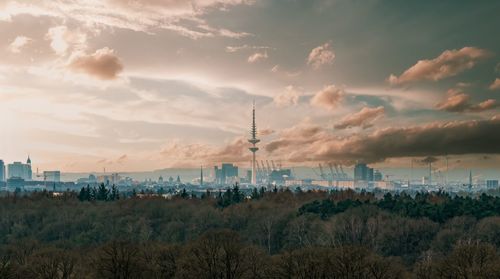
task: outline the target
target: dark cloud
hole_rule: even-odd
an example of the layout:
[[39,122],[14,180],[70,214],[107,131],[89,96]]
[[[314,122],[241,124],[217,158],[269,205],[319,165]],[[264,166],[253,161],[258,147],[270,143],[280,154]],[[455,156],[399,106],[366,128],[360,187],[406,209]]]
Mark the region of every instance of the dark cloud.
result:
[[72,58],[69,64],[69,68],[75,71],[85,73],[103,80],[111,80],[117,78],[117,76],[123,69],[123,65],[119,58],[114,54],[114,51],[108,48],[98,49],[95,53],[89,55],[83,54],[79,54]]
[[[266,145],[266,151],[286,155],[287,159],[294,162],[321,161],[342,161],[346,163],[351,163],[357,160],[362,160],[369,163],[383,161],[388,158],[452,155],[477,154],[500,154],[500,115],[488,120],[482,120],[436,123],[421,126],[381,129],[367,135],[354,134],[346,137],[337,137],[322,130],[316,131],[312,137],[298,137],[294,134],[282,133],[280,138]],[[307,129],[301,128],[301,132]]]

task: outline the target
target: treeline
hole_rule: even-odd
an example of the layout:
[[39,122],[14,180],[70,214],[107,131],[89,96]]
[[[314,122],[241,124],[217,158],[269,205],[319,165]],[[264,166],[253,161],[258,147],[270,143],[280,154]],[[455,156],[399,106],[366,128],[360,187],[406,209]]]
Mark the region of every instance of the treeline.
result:
[[442,223],[454,217],[461,216],[473,216],[479,219],[486,217],[499,215],[500,211],[500,198],[483,193],[478,197],[462,196],[456,195],[452,197],[450,194],[441,191],[436,193],[418,193],[413,197],[403,193],[394,195],[390,193],[385,194],[383,198],[379,200],[369,199],[360,200],[360,199],[353,200],[349,199],[336,202],[329,198],[303,205],[299,210],[299,214],[312,213],[320,215],[324,219],[353,207],[358,207],[368,204],[372,204],[383,210],[400,215],[415,218],[419,218],[426,217],[433,221]]
[[421,193],[414,196],[347,191],[315,192],[258,189],[247,193],[234,186],[228,191],[208,192],[197,198],[183,190],[170,200],[147,195],[125,198],[123,193],[111,203],[112,188],[108,190],[106,199],[98,199],[99,189],[94,192],[96,199],[81,199],[82,194],[69,192],[56,198],[45,192],[21,197],[15,195],[0,199],[0,278],[499,278],[500,214],[498,198],[486,195],[475,197],[451,196],[445,193]]

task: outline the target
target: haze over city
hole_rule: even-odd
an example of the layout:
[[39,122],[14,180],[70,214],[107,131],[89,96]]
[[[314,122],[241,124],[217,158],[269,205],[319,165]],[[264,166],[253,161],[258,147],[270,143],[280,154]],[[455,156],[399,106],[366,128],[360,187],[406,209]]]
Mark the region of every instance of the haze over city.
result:
[[436,158],[436,168],[444,170],[446,158],[450,169],[499,169],[500,111],[498,105],[500,93],[500,50],[498,4],[480,5],[473,2],[431,1],[387,3],[383,1],[273,1],[249,0],[171,1],[0,1],[0,83],[1,159],[7,162],[22,161],[29,155],[35,159],[33,165],[42,170],[60,170],[64,172],[127,171],[148,171],[167,168],[196,168],[229,162],[248,168],[251,157],[248,140],[253,101],[256,106],[259,143],[258,159],[273,159],[287,166],[315,166],[319,163],[335,162],[349,166],[362,161],[377,167],[409,168],[411,159]]
[[500,278],[500,1],[478,0],[403,1],[375,0],[0,0],[0,278],[23,279],[146,279],[157,278],[196,279],[336,279],[341,278],[398,279]]

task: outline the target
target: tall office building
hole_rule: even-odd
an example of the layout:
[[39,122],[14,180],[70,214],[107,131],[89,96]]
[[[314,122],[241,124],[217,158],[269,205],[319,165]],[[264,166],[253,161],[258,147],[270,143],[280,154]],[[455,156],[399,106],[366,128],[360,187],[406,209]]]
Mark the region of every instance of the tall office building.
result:
[[215,166],[214,169],[216,181],[216,184],[223,185],[231,182],[237,180],[238,176],[238,167],[232,164],[224,163],[223,163],[221,167]]
[[354,180],[363,181],[373,181],[374,176],[374,172],[373,168],[368,167],[365,163],[359,163],[355,165],[354,172]]
[[26,165],[20,162],[12,162],[14,163],[8,165],[8,178],[13,178],[13,177],[25,179],[23,180],[27,181],[31,181],[32,179],[32,175],[31,160],[29,156],[28,157]]
[[5,169],[5,164],[3,160],[0,160],[0,182],[4,182],[6,179],[5,174],[6,176]]

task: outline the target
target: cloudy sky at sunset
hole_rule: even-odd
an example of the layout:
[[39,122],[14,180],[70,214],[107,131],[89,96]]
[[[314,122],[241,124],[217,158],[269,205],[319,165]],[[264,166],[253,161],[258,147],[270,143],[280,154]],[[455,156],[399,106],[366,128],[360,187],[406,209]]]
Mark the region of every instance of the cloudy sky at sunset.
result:
[[500,165],[500,18],[500,1],[435,1],[233,0],[0,0],[0,158],[8,162],[25,159],[28,153],[40,169],[59,169],[63,171],[91,171],[106,168],[117,171],[138,171],[172,167],[194,167],[204,164],[231,162],[247,165],[250,159],[247,140],[250,126],[252,102],[256,102],[259,136],[262,140],[258,157],[284,161],[291,165],[309,165],[318,162],[343,162],[347,164],[358,161],[390,166],[416,158],[449,156],[451,165],[457,167],[477,166],[497,169]]

